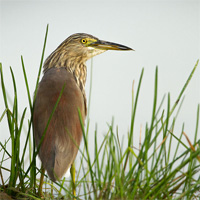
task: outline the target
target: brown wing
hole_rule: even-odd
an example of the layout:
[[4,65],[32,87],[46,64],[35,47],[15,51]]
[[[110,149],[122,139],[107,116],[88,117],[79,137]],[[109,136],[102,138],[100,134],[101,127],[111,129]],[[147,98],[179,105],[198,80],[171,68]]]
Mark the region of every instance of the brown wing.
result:
[[47,171],[50,178],[54,181],[61,178],[66,172],[74,160],[77,154],[78,149],[74,143],[75,142],[79,147],[82,136],[82,131],[78,114],[78,108],[80,109],[82,116],[83,122],[85,118],[85,110],[84,99],[82,94],[74,79],[73,75],[64,68],[50,68],[44,75],[39,85],[36,97],[33,116],[33,129],[35,141],[37,146],[38,146],[48,121],[64,84],[66,85],[61,98],[52,118],[47,130],[44,140],[42,144],[39,152],[39,156],[42,162],[43,166]]

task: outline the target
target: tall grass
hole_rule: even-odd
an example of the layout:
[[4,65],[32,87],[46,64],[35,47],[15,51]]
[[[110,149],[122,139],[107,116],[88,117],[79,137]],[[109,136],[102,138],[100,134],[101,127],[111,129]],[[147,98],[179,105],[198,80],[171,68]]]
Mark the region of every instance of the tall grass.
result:
[[[176,107],[177,113],[181,108],[181,104],[184,92],[192,77],[198,65],[198,60],[178,96],[176,101],[173,105],[169,93],[167,96],[167,108],[163,110],[163,99],[159,105],[157,101],[158,92],[157,88],[158,82],[158,67],[155,71],[154,96],[151,121],[145,125],[145,139],[141,143],[138,150],[133,146],[134,130],[137,108],[144,70],[142,69],[137,88],[133,91],[131,123],[129,132],[127,134],[127,144],[122,143],[119,138],[118,129],[111,123],[105,136],[101,144],[99,143],[96,129],[94,135],[94,150],[92,155],[88,148],[88,135],[93,135],[89,131],[89,120],[85,129],[81,117],[79,118],[82,125],[84,149],[79,149],[81,157],[80,166],[76,166],[76,182],[75,184],[77,196],[73,196],[71,180],[66,178],[59,182],[53,184],[46,175],[42,198],[38,193],[41,171],[36,164],[36,158],[38,151],[32,138],[32,116],[35,96],[31,98],[32,91],[30,91],[26,71],[22,57],[21,57],[24,79],[27,92],[27,96],[29,104],[24,109],[21,116],[19,115],[17,86],[13,72],[11,67],[10,70],[13,87],[12,105],[9,106],[2,64],[0,64],[1,82],[1,86],[5,108],[2,114],[0,112],[0,123],[3,118],[7,118],[8,130],[7,129],[8,138],[5,144],[0,140],[0,151],[2,155],[0,166],[0,198],[5,199],[9,197],[17,199],[80,199],[200,199],[200,156],[200,142],[198,139],[199,127],[200,105],[197,105],[195,137],[193,142],[191,142],[184,131],[184,124],[179,137],[174,132],[175,125],[178,115],[174,113]],[[21,139],[22,129],[25,123],[25,118],[28,106],[29,107],[31,115],[28,121],[28,129],[24,146],[20,143]],[[48,27],[47,26],[40,65],[35,87],[35,92],[37,89],[41,73],[47,37]],[[8,158],[10,162],[10,168],[5,167],[4,164]],[[9,172],[9,177],[6,181],[4,174],[5,170]],[[28,164],[24,162],[27,151],[29,159]],[[183,137],[186,137],[187,143],[183,143]],[[11,145],[11,151],[7,148],[9,142]],[[173,151],[173,144],[177,144]],[[0,106],[3,106],[2,102],[0,102]],[[94,153],[94,159],[91,157]]]

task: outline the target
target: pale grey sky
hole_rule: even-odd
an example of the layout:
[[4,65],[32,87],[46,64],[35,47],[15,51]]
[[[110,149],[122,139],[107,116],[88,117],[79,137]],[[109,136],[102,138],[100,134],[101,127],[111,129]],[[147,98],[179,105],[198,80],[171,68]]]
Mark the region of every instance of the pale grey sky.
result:
[[[200,56],[200,1],[178,1],[174,0],[164,1],[130,1],[126,0],[110,1],[18,1],[0,0],[0,61],[3,64],[4,76],[9,94],[12,95],[12,86],[11,77],[8,66],[12,66],[16,78],[20,108],[21,114],[24,107],[28,107],[28,103],[21,65],[20,56],[23,55],[29,83],[32,94],[34,89],[40,61],[46,25],[49,24],[49,31],[45,55],[45,58],[64,40],[70,35],[74,33],[81,32],[89,33],[101,39],[126,45],[136,50],[128,52],[110,51],[93,58],[93,78],[90,121],[90,128],[91,142],[93,142],[93,137],[95,125],[97,122],[99,138],[109,130],[106,123],[110,123],[113,116],[115,123],[119,128],[119,133],[126,136],[130,124],[131,108],[131,93],[133,80],[135,80],[135,89],[136,89],[142,68],[144,67],[144,74],[136,117],[135,136],[135,145],[138,146],[138,137],[141,124],[143,128],[142,133],[144,137],[145,122],[150,123],[153,99],[154,81],[155,69],[158,65],[158,102],[160,102],[164,94],[171,93],[171,105],[174,103],[178,95],[197,60]],[[192,140],[195,128],[197,106],[200,102],[200,69],[198,67],[185,93],[185,99],[177,121],[176,135],[180,134],[182,123],[185,122],[185,131]],[[0,141],[7,139],[9,133],[6,127],[6,120],[4,119],[0,124]],[[90,78],[90,60],[88,63],[88,77],[86,85],[86,92],[88,97]],[[0,90],[0,116],[4,109],[2,97],[2,93]],[[163,106],[167,107],[166,100]],[[27,114],[26,119],[30,118]]]

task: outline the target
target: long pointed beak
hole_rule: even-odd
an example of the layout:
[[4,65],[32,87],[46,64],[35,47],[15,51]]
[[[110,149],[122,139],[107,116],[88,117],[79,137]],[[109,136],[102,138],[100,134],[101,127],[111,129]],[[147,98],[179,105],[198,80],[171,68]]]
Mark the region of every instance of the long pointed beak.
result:
[[94,42],[89,45],[90,46],[97,49],[106,50],[123,50],[121,51],[133,50],[133,51],[135,50],[131,48],[120,44],[109,42],[101,40],[97,40],[99,41]]

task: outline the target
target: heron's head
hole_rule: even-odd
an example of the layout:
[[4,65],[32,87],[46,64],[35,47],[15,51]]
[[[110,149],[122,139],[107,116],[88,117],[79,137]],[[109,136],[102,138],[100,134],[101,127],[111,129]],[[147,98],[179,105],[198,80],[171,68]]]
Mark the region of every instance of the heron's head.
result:
[[58,48],[48,57],[46,61],[45,60],[44,68],[49,68],[56,65],[63,66],[65,66],[65,63],[71,63],[75,64],[84,63],[89,59],[96,55],[100,54],[108,50],[119,50],[123,51],[132,50],[134,50],[126,46],[115,43],[104,41],[97,38],[91,35],[84,33],[77,33],[70,36],[58,46]]
[[123,45],[118,44],[101,40],[91,35],[83,33],[78,33],[72,35],[65,40],[63,48],[67,48],[66,49],[71,57],[74,56],[78,57],[82,57],[83,60],[87,60],[94,56],[102,53],[106,51],[107,50],[132,50],[132,49]]

